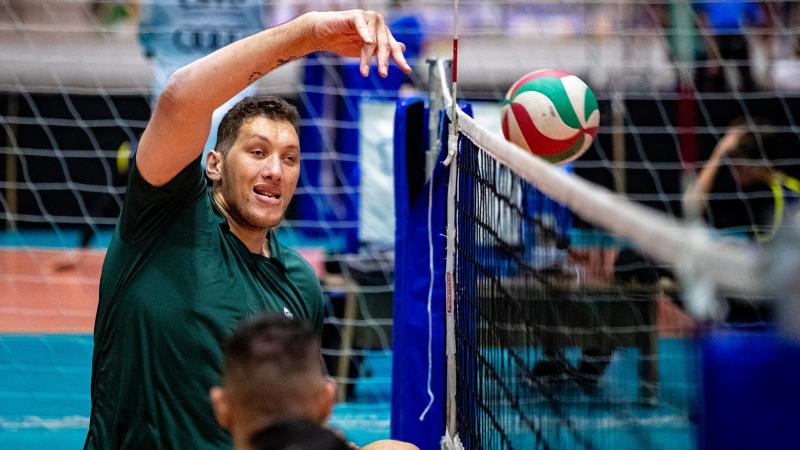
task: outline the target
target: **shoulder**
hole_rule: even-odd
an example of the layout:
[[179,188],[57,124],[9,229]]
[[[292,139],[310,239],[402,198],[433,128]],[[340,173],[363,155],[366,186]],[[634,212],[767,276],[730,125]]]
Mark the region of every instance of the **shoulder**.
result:
[[199,158],[187,166],[171,180],[162,186],[155,186],[148,183],[139,173],[136,158],[132,164],[122,210],[118,224],[121,238],[128,242],[137,241],[144,237],[155,237],[162,233],[165,226],[176,221],[194,206],[201,205],[201,200],[206,192],[206,184],[202,174]]
[[288,273],[291,278],[310,283],[319,287],[319,280],[317,272],[309,261],[299,252],[290,248],[281,246],[281,248],[283,255],[284,264]]
[[[322,291],[317,270],[316,271],[312,262],[320,259],[319,257],[315,257],[313,253],[298,251],[282,245],[275,239],[275,244],[272,248],[276,255],[281,260],[286,272],[286,276],[296,288],[302,292],[304,298],[315,299],[320,299],[322,295]],[[310,261],[305,257],[307,256],[313,261]]]

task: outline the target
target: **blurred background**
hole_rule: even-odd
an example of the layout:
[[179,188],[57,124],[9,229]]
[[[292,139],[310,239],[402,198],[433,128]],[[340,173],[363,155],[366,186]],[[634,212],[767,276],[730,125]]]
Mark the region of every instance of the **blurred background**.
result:
[[[359,443],[389,436],[390,418],[395,230],[393,164],[393,127],[396,100],[427,93],[428,58],[452,56],[453,3],[442,1],[340,1],[166,0],[162,1],[0,0],[0,448],[76,448],[82,444],[88,422],[92,331],[102,259],[122,203],[129,161],[166,77],[177,68],[232,41],[310,10],[365,8],[384,13],[416,69],[410,77],[392,69],[388,78],[360,78],[356,61],[320,54],[287,64],[264,77],[248,91],[282,95],[301,110],[302,175],[294,201],[278,234],[282,243],[300,249],[319,273],[328,298],[323,354],[339,385],[339,401],[333,422]],[[593,147],[572,168],[579,175],[669,214],[684,216],[680,198],[733,120],[780,136],[781,143],[772,163],[793,175],[800,152],[800,2],[771,0],[762,2],[710,1],[567,0],[563,1],[461,1],[460,9],[459,97],[473,101],[476,118],[488,128],[500,131],[500,102],[513,81],[530,71],[552,67],[578,74],[594,91],[600,104],[601,126]],[[747,235],[762,220],[757,204],[766,194],[730,179],[715,195],[706,218],[714,226]],[[730,212],[714,219],[713,208]]]

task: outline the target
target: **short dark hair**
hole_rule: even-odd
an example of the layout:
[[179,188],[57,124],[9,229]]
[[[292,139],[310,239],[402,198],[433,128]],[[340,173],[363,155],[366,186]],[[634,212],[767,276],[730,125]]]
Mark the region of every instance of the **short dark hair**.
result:
[[743,118],[735,119],[731,126],[743,126],[747,129],[738,142],[735,149],[727,156],[732,159],[746,160],[752,163],[763,164],[792,177],[800,177],[800,164],[796,163],[800,155],[798,150],[796,136],[790,133],[776,131],[777,127],[770,121],[759,117],[753,117],[748,121]]
[[253,434],[250,440],[251,447],[255,450],[304,450],[308,449],[321,450],[345,450],[350,449],[345,441],[330,430],[309,419],[297,418],[272,424]]
[[779,144],[779,138],[773,133],[758,131],[748,131],[740,139],[736,147],[729,155],[732,158],[738,158],[755,161],[761,161],[765,163],[771,163],[778,148]]
[[264,117],[272,120],[289,122],[299,134],[300,117],[297,108],[281,98],[274,96],[251,96],[245,98],[233,106],[223,117],[219,125],[215,150],[225,155],[235,142],[241,127],[243,123],[256,117]]
[[223,344],[223,384],[235,402],[256,414],[277,417],[295,416],[302,413],[310,400],[307,396],[316,394],[313,384],[316,380],[324,381],[320,352],[320,341],[309,325],[302,321],[290,319],[280,314],[260,314],[242,322]]

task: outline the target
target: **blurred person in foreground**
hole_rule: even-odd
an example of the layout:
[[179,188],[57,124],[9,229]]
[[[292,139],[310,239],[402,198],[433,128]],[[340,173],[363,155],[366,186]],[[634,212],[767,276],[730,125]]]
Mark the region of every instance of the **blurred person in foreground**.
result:
[[800,181],[796,178],[799,167],[796,160],[800,157],[800,152],[786,145],[779,135],[769,130],[773,126],[767,121],[755,120],[752,127],[747,126],[744,119],[737,119],[731,123],[722,139],[717,143],[705,165],[701,169],[695,185],[684,194],[684,207],[690,210],[705,212],[711,225],[727,234],[749,238],[761,243],[771,241],[776,231],[783,223],[786,206],[797,202],[800,194]]
[[95,323],[91,389],[92,408],[85,449],[231,449],[231,436],[215,422],[207,391],[218,381],[221,358],[220,343],[237,322],[257,311],[271,311],[310,321],[318,332],[322,329],[323,308],[320,284],[311,266],[295,252],[279,244],[272,230],[282,219],[294,193],[301,168],[297,109],[279,98],[247,98],[232,108],[221,122],[215,149],[207,155],[205,173],[213,184],[209,190],[199,164],[214,110],[242,89],[284,63],[319,50],[360,59],[361,74],[367,76],[374,56],[380,75],[386,76],[391,59],[405,72],[411,71],[403,56],[404,46],[395,40],[379,13],[356,10],[340,12],[313,12],[231,44],[174,72],[161,95],[130,167],[128,186],[121,215],[107,252],[100,281],[100,295]]
[[[223,345],[222,385],[211,388],[209,393],[216,417],[220,424],[232,433],[235,450],[254,450],[265,448],[254,444],[256,440],[266,443],[260,431],[282,421],[301,418],[323,425],[330,416],[335,400],[335,386],[332,380],[325,376],[321,358],[319,338],[308,324],[276,314],[260,314],[241,323]],[[385,449],[414,450],[417,446],[397,441],[382,440],[366,445],[364,449]]]
[[[772,125],[763,120],[754,120],[751,127],[741,118],[733,121],[715,147],[706,163],[701,169],[696,182],[685,194],[683,200],[685,214],[705,215],[710,225],[719,231],[722,236],[747,239],[760,244],[766,244],[773,240],[778,230],[787,220],[788,207],[800,201],[800,182],[797,178],[800,167],[797,163],[800,154],[795,147],[788,146],[777,133],[770,131]],[[759,327],[772,321],[772,309],[764,303],[755,303],[747,299],[729,298],[727,322]]]

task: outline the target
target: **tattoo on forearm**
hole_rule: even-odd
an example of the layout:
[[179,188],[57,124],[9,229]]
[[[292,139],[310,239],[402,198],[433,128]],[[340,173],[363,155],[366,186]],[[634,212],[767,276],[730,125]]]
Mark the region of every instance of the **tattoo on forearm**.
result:
[[266,74],[257,71],[251,73],[248,80],[248,83],[251,84]]
[[279,67],[298,58],[297,56],[287,56],[289,57],[282,58],[277,60],[277,64],[276,67]]
[[[265,75],[265,73],[255,71],[250,74],[248,81],[249,85],[253,83]],[[275,68],[279,67],[285,64],[298,58],[298,56],[286,56],[288,57],[278,59]]]

